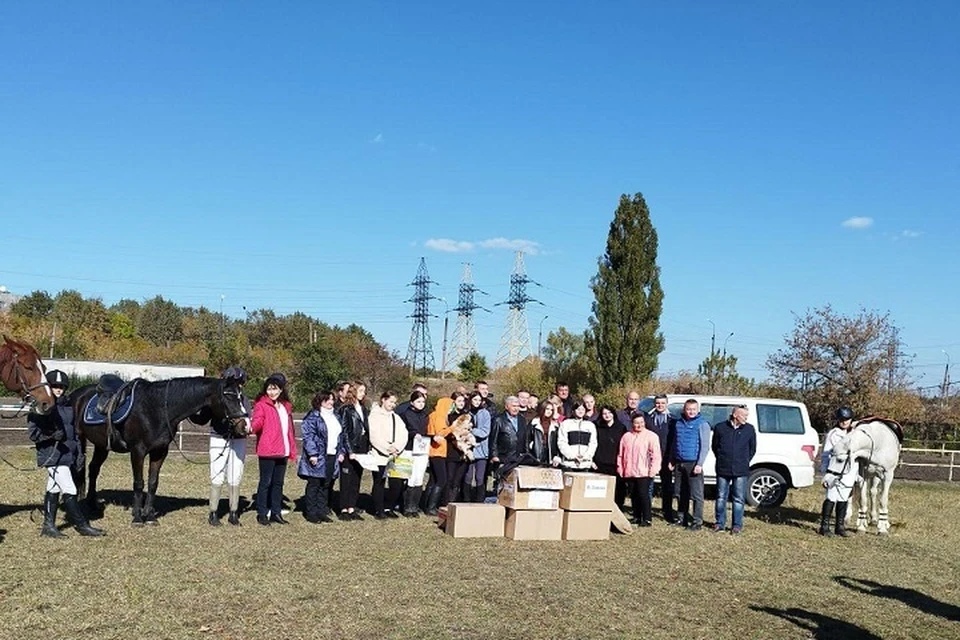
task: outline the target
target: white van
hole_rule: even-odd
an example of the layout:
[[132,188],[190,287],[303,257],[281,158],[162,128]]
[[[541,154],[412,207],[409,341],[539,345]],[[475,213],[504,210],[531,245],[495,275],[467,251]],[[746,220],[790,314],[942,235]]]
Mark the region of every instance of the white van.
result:
[[[757,448],[751,466],[746,499],[751,506],[770,507],[778,506],[785,500],[787,488],[812,486],[819,442],[819,435],[812,426],[805,404],[795,401],[765,398],[668,394],[668,412],[679,419],[685,401],[691,398],[700,402],[700,414],[713,426],[727,420],[734,408],[743,405],[749,410],[748,422],[755,426],[757,434]],[[706,483],[715,485],[715,458],[711,450],[704,465],[704,478]],[[641,400],[639,409],[647,413],[653,410],[654,398],[650,396]]]

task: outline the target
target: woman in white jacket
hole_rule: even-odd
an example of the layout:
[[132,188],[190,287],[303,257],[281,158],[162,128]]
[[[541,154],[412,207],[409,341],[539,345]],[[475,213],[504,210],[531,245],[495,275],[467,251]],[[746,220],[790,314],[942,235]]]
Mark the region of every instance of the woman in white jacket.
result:
[[558,429],[558,446],[562,459],[561,464],[564,468],[574,470],[588,470],[596,468],[593,459],[597,446],[597,434],[595,424],[585,418],[586,412],[585,405],[580,401],[576,401],[572,408],[572,415],[561,422]]
[[374,506],[374,515],[375,519],[398,518],[393,509],[403,490],[404,480],[399,478],[385,478],[385,469],[390,460],[402,452],[407,442],[407,430],[402,420],[394,411],[397,398],[393,392],[386,392],[381,396],[380,405],[373,405],[369,418],[370,452],[379,466],[378,471],[373,472],[372,498]]

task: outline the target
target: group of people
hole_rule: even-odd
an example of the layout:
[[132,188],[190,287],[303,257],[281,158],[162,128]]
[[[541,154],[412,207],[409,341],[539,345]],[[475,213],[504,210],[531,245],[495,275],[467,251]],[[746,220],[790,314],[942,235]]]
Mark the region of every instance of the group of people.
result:
[[[403,403],[389,390],[368,407],[364,382],[338,382],[333,390],[316,393],[302,422],[300,448],[296,443],[293,412],[285,375],[276,372],[264,379],[245,430],[238,431],[226,421],[210,423],[210,474],[209,525],[219,526],[222,485],[228,485],[228,524],[240,526],[240,485],[244,471],[247,435],[255,435],[259,477],[256,498],[257,523],[287,525],[282,502],[288,464],[296,464],[296,475],[304,481],[303,514],[313,524],[364,519],[358,508],[362,476],[368,470],[372,480],[372,515],[376,520],[436,513],[441,506],[454,501],[483,502],[491,475],[504,464],[537,464],[577,471],[591,471],[615,477],[615,503],[623,510],[627,495],[631,498],[634,525],[651,526],[655,478],[660,479],[662,515],[669,524],[697,531],[703,527],[704,489],[703,465],[710,450],[716,457],[717,494],[714,532],[726,531],[728,501],[732,503],[731,534],[741,533],[750,463],[756,451],[756,434],[745,405],[734,407],[728,419],[712,427],[700,414],[698,401],[686,400],[679,418],[669,414],[666,395],[656,395],[652,411],[640,411],[640,394],[630,391],[624,408],[597,405],[591,394],[575,399],[562,381],[544,401],[523,389],[505,398],[499,412],[485,381],[478,381],[470,392],[463,385],[427,412],[428,389],[418,382]],[[46,415],[30,414],[29,434],[37,449],[38,465],[48,470],[42,536],[62,537],[54,521],[61,501],[81,535],[104,535],[86,520],[78,505],[71,469],[81,458],[70,403],[60,400],[70,381],[62,371],[51,371],[46,378],[58,400],[56,410]],[[846,535],[842,524],[850,491],[843,482],[829,489],[823,507],[820,534],[828,535],[831,512],[836,509],[836,535]],[[852,423],[852,411],[845,406],[836,412],[839,426],[826,435],[823,462]],[[245,384],[247,374],[233,366],[222,374]],[[339,499],[333,507],[334,487],[339,479]]]

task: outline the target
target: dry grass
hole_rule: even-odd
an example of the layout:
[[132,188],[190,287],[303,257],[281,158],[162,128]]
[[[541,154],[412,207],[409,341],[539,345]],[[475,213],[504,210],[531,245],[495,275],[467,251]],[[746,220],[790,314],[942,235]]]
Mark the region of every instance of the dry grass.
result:
[[[960,534],[957,530],[960,486],[899,482],[893,489],[892,536],[861,535],[847,540],[823,539],[814,534],[814,514],[821,496],[816,489],[793,492],[785,507],[765,518],[751,511],[744,536],[687,533],[656,522],[652,529],[602,542],[519,543],[506,540],[455,540],[440,533],[428,519],[309,525],[295,512],[288,527],[259,527],[248,511],[240,528],[206,525],[206,468],[170,457],[160,483],[166,512],[158,527],[132,529],[124,506],[109,504],[100,523],[110,534],[104,539],[47,540],[38,536],[43,480],[41,473],[22,474],[0,464],[0,635],[6,638],[52,638],[82,634],[98,638],[370,638],[391,637],[666,638],[955,638],[960,620]],[[107,495],[128,503],[129,471],[122,457],[114,457],[105,467],[101,485]],[[842,583],[842,576],[887,586],[875,594],[863,594]],[[298,498],[303,485],[289,471],[287,494]],[[254,467],[244,481],[244,496],[252,494],[257,479]],[[28,453],[17,450],[11,460],[26,466]]]

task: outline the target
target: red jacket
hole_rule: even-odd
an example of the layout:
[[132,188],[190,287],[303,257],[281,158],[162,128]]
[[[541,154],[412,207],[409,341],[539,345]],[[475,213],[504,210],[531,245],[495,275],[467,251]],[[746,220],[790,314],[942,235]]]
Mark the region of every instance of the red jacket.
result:
[[[257,435],[256,454],[260,457],[272,458],[284,457],[284,446],[280,418],[275,403],[265,395],[255,402],[252,414],[251,426],[253,433]],[[286,411],[288,418],[288,427],[287,438],[289,446],[289,460],[295,460],[297,453],[294,434],[294,423],[292,415],[292,407],[288,401],[280,403],[282,409]]]

